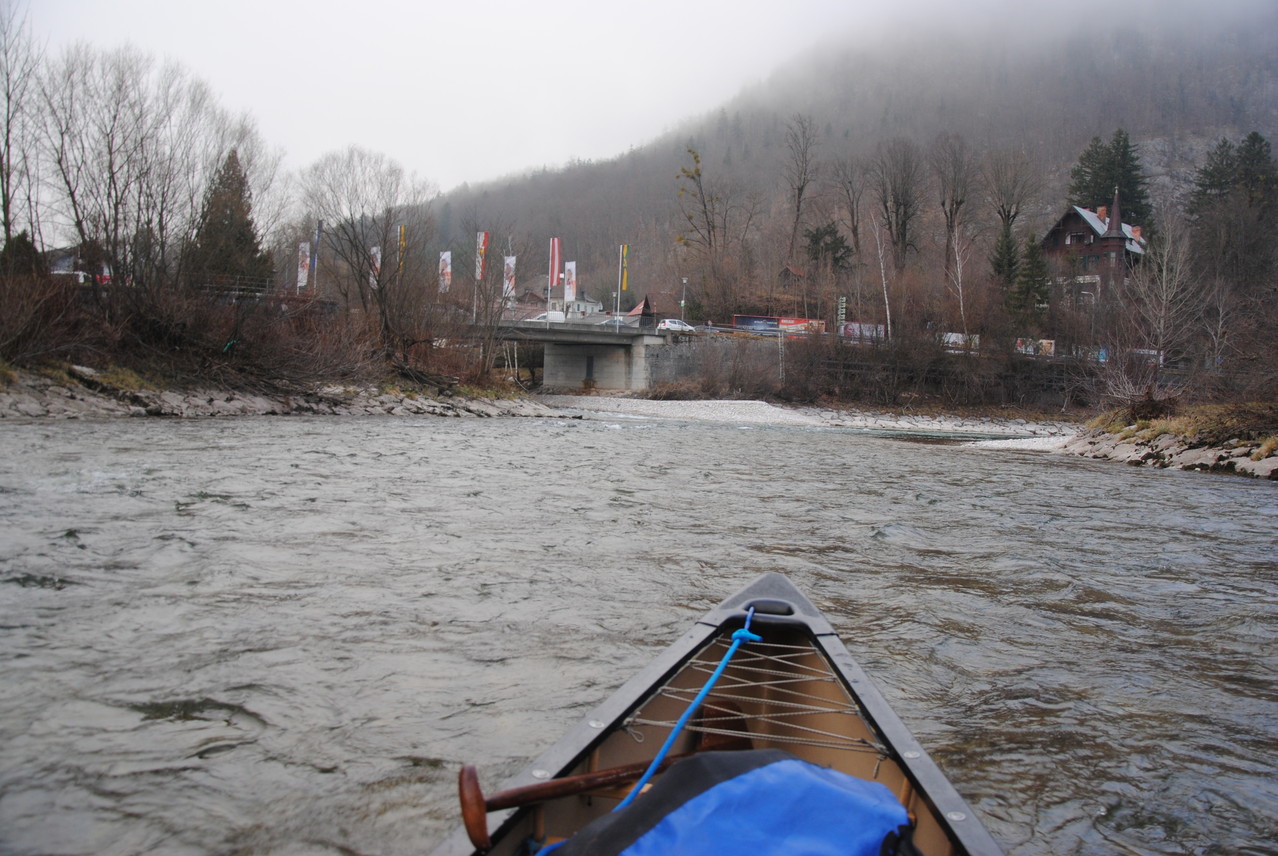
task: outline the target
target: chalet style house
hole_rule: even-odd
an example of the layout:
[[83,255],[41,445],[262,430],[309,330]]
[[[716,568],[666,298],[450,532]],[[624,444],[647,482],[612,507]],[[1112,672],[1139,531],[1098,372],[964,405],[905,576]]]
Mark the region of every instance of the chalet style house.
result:
[[1121,222],[1120,201],[1116,190],[1111,208],[1101,207],[1096,212],[1073,205],[1047,233],[1041,243],[1041,248],[1061,300],[1077,309],[1091,308],[1113,300],[1132,268],[1144,254],[1147,242],[1142,236],[1141,226],[1132,226]]

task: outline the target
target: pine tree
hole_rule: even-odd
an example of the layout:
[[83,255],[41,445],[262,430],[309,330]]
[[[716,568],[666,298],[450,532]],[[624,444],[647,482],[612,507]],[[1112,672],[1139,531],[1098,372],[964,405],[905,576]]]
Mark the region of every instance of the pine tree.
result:
[[48,275],[47,267],[42,256],[28,236],[27,232],[24,230],[11,236],[0,252],[0,276],[23,276],[42,277]]
[[1229,194],[1234,187],[1238,169],[1238,161],[1234,146],[1228,139],[1222,138],[1207,156],[1206,162],[1198,170],[1195,177],[1195,187],[1190,200],[1189,211],[1194,214],[1202,213]]
[[[1080,155],[1077,163],[1071,170],[1071,181],[1068,191],[1070,204],[1094,209],[1099,204],[1109,204],[1104,191],[1097,192],[1097,187],[1103,187],[1109,173],[1109,149],[1099,136],[1095,136]],[[1112,197],[1112,184],[1108,193]]]
[[851,267],[852,248],[839,232],[837,226],[832,222],[824,225],[805,230],[804,235],[806,242],[806,256],[812,262],[817,263],[828,260],[832,269],[841,270]]
[[1036,323],[1041,320],[1050,296],[1050,273],[1038,239],[1031,234],[1026,240],[1024,250],[1016,277],[1014,289],[1009,293],[1009,309],[1018,317],[1027,322]]
[[1270,143],[1261,135],[1254,131],[1236,145],[1225,138],[1219,141],[1195,176],[1195,187],[1188,206],[1196,227],[1190,233],[1199,270],[1230,281],[1243,292],[1255,295],[1264,293],[1263,283],[1270,281],[1278,262],[1278,166],[1273,159]]
[[262,250],[252,217],[251,192],[236,151],[231,150],[206,193],[200,221],[192,243],[186,255],[185,262],[188,278],[193,284],[224,286],[260,291],[268,289],[275,270],[270,256]]
[[1278,196],[1278,168],[1272,156],[1271,144],[1256,131],[1252,131],[1237,147],[1237,185],[1245,194],[1247,204],[1262,218],[1272,215]]
[[1006,298],[1011,293],[1016,282],[1021,261],[1017,243],[1012,233],[1011,224],[1005,224],[996,240],[990,260],[994,281]]
[[1126,222],[1147,227],[1152,225],[1152,209],[1148,197],[1147,186],[1139,156],[1127,133],[1120,127],[1107,144],[1099,137],[1094,137],[1071,171],[1071,181],[1068,192],[1070,204],[1093,209],[1111,204],[1116,187],[1120,198],[1122,216]]

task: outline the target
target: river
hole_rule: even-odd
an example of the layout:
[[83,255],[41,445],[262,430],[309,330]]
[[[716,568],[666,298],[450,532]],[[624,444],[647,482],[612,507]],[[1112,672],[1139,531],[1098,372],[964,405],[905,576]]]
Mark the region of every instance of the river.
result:
[[810,596],[1009,854],[1278,854],[1278,492],[1270,482],[1123,466],[1056,455],[912,443],[837,429],[590,416],[584,419],[271,418],[3,423],[0,432],[0,852],[7,854],[419,854],[456,825],[455,776],[460,763],[475,762],[488,788],[510,775],[715,603],[763,571],[782,571]]

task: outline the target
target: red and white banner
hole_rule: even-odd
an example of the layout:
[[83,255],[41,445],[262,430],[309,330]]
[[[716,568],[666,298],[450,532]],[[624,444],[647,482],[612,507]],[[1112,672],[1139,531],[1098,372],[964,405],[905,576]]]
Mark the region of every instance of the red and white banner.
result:
[[550,250],[548,284],[548,295],[558,283],[561,261],[561,238],[552,238],[550,241]]
[[382,261],[380,246],[370,247],[370,267],[369,282],[370,288],[375,289],[378,287],[378,280],[380,273]]
[[438,272],[439,293],[447,293],[451,285],[451,252],[447,251],[440,252]]
[[486,255],[489,243],[489,232],[477,232],[477,238],[475,264],[475,276],[476,282],[482,282],[486,273]]
[[309,242],[301,242],[299,245],[299,250],[297,274],[297,285],[296,290],[298,294],[302,293],[307,287],[309,276],[311,255]]
[[565,311],[568,311],[568,304],[576,299],[576,288],[577,284],[576,269],[576,261],[570,261],[565,264],[564,291]]
[[504,256],[503,281],[503,296],[508,298],[513,296],[515,291],[515,278],[516,256]]

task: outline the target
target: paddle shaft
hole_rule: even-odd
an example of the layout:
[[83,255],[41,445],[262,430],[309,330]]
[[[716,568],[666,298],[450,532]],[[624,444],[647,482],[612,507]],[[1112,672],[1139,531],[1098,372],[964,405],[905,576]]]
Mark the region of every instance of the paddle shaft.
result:
[[[487,812],[518,807],[584,793],[601,788],[620,785],[636,781],[646,772],[651,761],[641,761],[594,772],[574,775],[535,784],[513,788],[485,797],[479,787],[477,769],[472,765],[464,765],[459,775],[459,790],[464,825],[472,844],[480,851],[485,851],[491,847],[486,818]],[[694,753],[685,753],[667,757],[658,768],[659,772]]]

